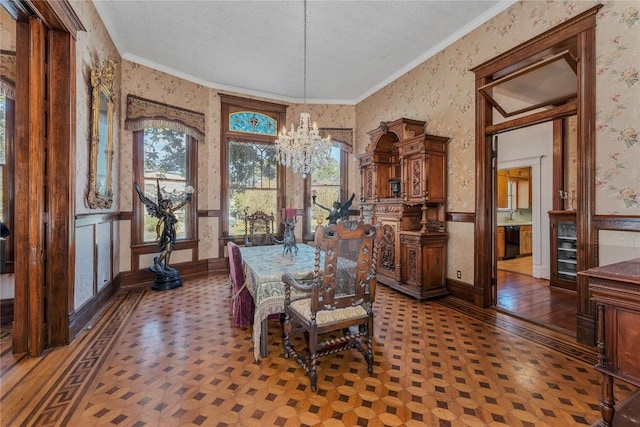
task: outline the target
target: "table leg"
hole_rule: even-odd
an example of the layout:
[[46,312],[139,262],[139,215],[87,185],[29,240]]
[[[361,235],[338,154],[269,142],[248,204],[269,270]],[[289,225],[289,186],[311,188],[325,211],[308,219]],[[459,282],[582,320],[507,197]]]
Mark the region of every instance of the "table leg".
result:
[[264,318],[261,322],[261,326],[260,349],[260,353],[262,358],[266,358],[268,354],[268,318]]

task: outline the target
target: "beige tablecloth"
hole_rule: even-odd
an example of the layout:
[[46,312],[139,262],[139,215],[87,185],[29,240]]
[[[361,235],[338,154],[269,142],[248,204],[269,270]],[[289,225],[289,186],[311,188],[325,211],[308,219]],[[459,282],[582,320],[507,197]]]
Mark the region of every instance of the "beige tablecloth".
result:
[[[308,279],[312,278],[315,264],[315,248],[304,244],[298,244],[298,254],[291,256],[289,254],[283,255],[283,245],[278,245],[247,247],[240,248],[245,267],[245,283],[254,300],[255,308],[253,329],[254,355],[257,361],[260,357],[260,340],[268,337],[261,337],[261,323],[271,314],[282,313],[284,309],[284,284],[281,277],[285,273],[290,273],[298,280]],[[320,267],[324,266],[324,257],[322,253]]]

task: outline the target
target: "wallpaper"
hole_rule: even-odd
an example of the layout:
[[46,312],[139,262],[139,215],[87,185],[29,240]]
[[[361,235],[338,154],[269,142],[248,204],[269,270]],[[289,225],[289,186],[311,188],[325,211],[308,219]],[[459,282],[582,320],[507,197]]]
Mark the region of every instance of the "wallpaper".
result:
[[[357,151],[361,152],[369,141],[366,132],[376,127],[380,122],[405,117],[427,121],[427,132],[452,137],[448,147],[449,195],[448,210],[472,212],[475,208],[475,140],[474,75],[469,69],[594,6],[594,1],[525,1],[518,3],[473,31],[362,102],[357,107]],[[638,139],[637,118],[640,111],[640,82],[638,77],[640,46],[637,42],[640,37],[639,2],[634,1],[605,2],[597,17],[597,175],[597,212],[604,214],[640,215],[640,170],[633,164],[640,162],[640,143]]]
[[82,1],[69,1],[87,31],[81,31],[77,32],[76,47],[76,157],[75,175],[76,187],[76,213],[95,213],[96,209],[90,209],[87,204],[86,199],[89,183],[89,166],[91,127],[91,97],[90,74],[92,68],[101,67],[104,59],[112,59],[116,61],[116,77],[113,84],[113,90],[116,95],[116,101],[114,115],[114,153],[112,167],[112,186],[114,193],[114,201],[110,209],[100,211],[119,211],[118,196],[118,173],[120,157],[118,150],[119,144],[118,122],[122,111],[119,105],[120,84],[119,71],[120,56],[109,36],[92,2]]

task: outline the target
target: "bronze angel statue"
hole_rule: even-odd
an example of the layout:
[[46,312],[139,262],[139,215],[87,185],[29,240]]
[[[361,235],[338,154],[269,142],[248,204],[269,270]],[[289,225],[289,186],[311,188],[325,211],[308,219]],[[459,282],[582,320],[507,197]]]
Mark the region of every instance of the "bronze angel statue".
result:
[[331,209],[320,204],[316,202],[316,193],[312,193],[313,204],[319,207],[328,211],[330,213],[326,219],[328,220],[328,225],[336,224],[339,219],[343,220],[348,219],[348,211],[353,202],[355,196],[354,192],[348,201],[343,204],[339,201],[335,201]]
[[159,180],[157,180],[157,203],[146,196],[136,182],[135,189],[140,199],[145,206],[148,214],[159,219],[156,228],[157,239],[161,251],[160,255],[154,258],[154,266],[150,269],[157,274],[175,273],[175,269],[169,267],[171,253],[175,245],[176,237],[176,225],[178,222],[174,212],[180,209],[192,200],[194,189],[190,185],[186,189],[186,196],[185,200],[175,206],[169,198],[163,198],[160,188]]

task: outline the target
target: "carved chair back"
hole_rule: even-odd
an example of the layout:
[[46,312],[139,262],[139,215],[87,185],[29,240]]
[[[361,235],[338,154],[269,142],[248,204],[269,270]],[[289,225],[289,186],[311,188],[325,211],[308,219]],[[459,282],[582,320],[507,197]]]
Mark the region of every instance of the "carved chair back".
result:
[[[285,357],[291,356],[305,369],[310,379],[312,391],[317,389],[316,358],[351,349],[356,349],[362,353],[367,363],[368,372],[372,374],[373,364],[373,312],[372,308],[376,282],[375,280],[378,244],[376,236],[377,229],[374,225],[353,221],[342,221],[326,227],[318,227],[316,231],[316,251],[314,275],[311,283],[300,283],[289,274],[282,275],[285,286],[285,321],[284,352]],[[293,345],[290,334],[305,331],[308,338],[307,347],[308,355],[301,355]],[[307,297],[291,300],[291,287],[301,292],[307,292]],[[325,262],[321,265],[322,254]]]
[[273,214],[269,215],[264,212],[259,210],[251,214],[248,214],[248,209],[245,209],[245,246],[255,246],[270,245],[274,244],[273,240],[274,220]]

